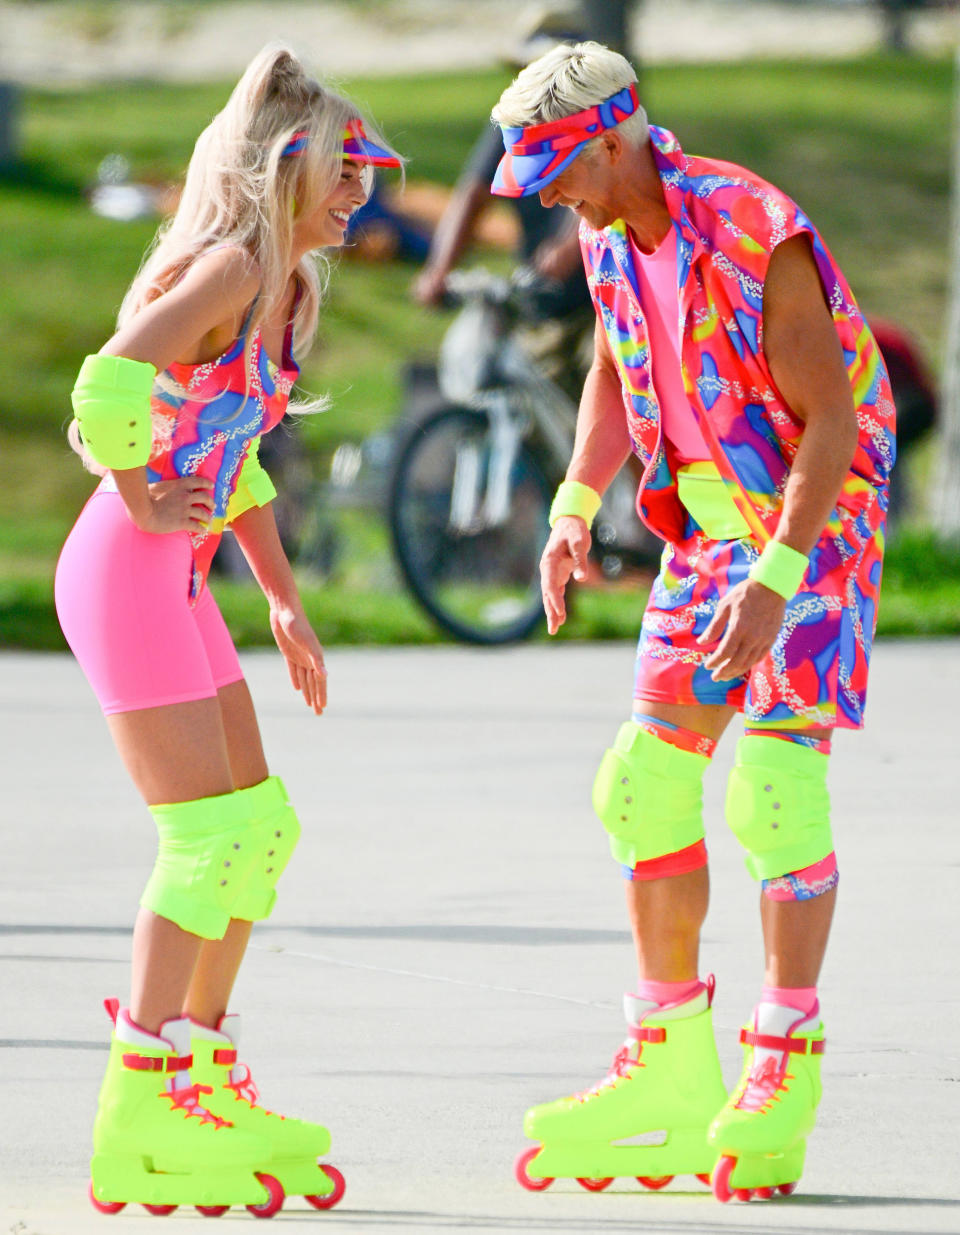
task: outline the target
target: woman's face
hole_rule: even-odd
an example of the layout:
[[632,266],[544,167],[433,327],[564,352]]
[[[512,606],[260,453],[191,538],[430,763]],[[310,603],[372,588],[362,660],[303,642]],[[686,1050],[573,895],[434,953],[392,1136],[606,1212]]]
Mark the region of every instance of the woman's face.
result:
[[363,183],[363,169],[361,164],[344,159],[339,181],[331,194],[308,213],[298,217],[295,226],[295,239],[308,250],[342,245],[350,215],[366,202],[368,193]]

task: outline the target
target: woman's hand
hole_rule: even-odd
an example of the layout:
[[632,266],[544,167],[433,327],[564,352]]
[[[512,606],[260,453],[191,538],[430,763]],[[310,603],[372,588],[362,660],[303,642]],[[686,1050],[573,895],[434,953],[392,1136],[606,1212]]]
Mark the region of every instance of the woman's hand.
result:
[[587,557],[591,544],[591,534],[584,519],[577,516],[562,516],[556,521],[542,556],[540,566],[542,598],[550,635],[554,635],[566,619],[565,590],[571,577],[581,582],[586,576]]
[[286,607],[272,607],[270,611],[271,628],[278,647],[286,661],[291,682],[294,688],[302,694],[308,706],[318,715],[322,714],[327,702],[327,672],[324,665],[323,649],[303,612]]
[[213,491],[215,482],[205,476],[190,476],[151,483],[146,486],[146,502],[127,503],[131,519],[140,530],[157,534],[181,531],[196,532],[206,530],[214,509]]

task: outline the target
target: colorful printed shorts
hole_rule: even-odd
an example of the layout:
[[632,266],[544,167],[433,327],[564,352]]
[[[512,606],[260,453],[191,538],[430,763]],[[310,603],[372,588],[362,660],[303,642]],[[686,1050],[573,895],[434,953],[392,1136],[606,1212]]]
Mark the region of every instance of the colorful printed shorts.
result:
[[693,524],[691,535],[679,545],[666,544],[644,616],[637,650],[634,700],[687,704],[730,705],[743,712],[748,725],[791,729],[844,727],[861,728],[874,623],[873,607],[858,594],[856,563],[850,563],[817,582],[818,592],[801,592],[788,603],[784,624],[771,652],[743,678],[715,683],[702,663],[713,648],[695,642],[711,621],[720,598],[745,578],[759,551],[751,541],[711,541]]

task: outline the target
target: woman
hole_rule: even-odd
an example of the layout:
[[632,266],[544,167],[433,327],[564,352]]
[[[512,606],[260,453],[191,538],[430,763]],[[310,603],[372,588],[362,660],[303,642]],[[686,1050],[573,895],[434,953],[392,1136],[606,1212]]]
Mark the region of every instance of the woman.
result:
[[342,1196],[342,1177],[315,1164],[330,1142],[325,1128],[272,1115],[257,1105],[247,1069],[236,1063],[236,1019],[225,1014],[253,921],[267,917],[300,829],[280,779],[269,775],[253,705],[226,627],[204,583],[223,528],[228,522],[269,602],[272,630],[295,688],[317,715],[326,707],[323,651],[307,620],[270,511],[273,487],[257,461],[257,439],[282,419],[301,358],[313,339],[322,289],[314,253],[341,244],[352,212],[366,201],[373,165],[399,166],[397,155],[368,139],[356,107],[311,79],[291,51],[274,46],[261,52],[195,146],[178,212],[158,240],[123,302],[116,334],[83,365],[73,396],[72,443],[102,480],[66,541],[56,575],[57,609],[64,632],[97,695],[120,754],[157,823],[161,844],[134,929],[131,997],[127,1009],[107,1001],[116,1029],[94,1134],[91,1195],[97,1208],[113,1211],[132,1200],[164,1213],[179,1203],[198,1204],[208,1213],[243,1202],[265,1214],[279,1209],[285,1191],[298,1191],[325,1208]]

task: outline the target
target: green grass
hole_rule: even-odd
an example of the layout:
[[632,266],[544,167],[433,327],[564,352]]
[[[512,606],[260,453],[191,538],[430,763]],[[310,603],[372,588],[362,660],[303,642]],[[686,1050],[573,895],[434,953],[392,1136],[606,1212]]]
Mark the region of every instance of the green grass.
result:
[[[404,591],[395,585],[389,566],[383,567],[382,548],[378,551],[381,568],[332,579],[323,586],[302,575],[301,590],[306,610],[322,640],[333,645],[424,644],[441,642],[443,638]],[[878,637],[955,635],[960,632],[960,552],[936,545],[929,534],[906,533],[887,549],[877,631]],[[52,579],[38,577],[0,578],[0,646],[36,650],[63,650],[66,646],[54,615]],[[568,621],[558,634],[559,639],[633,640],[637,637],[648,588],[640,584],[632,588],[575,588],[571,592]],[[272,646],[265,601],[256,588],[215,578],[210,585],[239,647]],[[541,641],[548,638],[543,628],[532,637]]]
[[[49,581],[57,551],[91,483],[64,444],[70,391],[80,359],[108,337],[120,300],[154,228],[151,222],[120,224],[93,215],[84,196],[104,155],[118,151],[130,160],[134,178],[165,182],[181,176],[197,133],[228,96],[229,83],[190,87],[119,83],[85,90],[26,92],[23,111],[23,163],[0,181],[0,410],[0,576],[4,581],[0,641],[50,646]],[[667,66],[644,69],[642,87],[652,119],[673,129],[687,149],[747,164],[791,193],[817,223],[868,312],[907,324],[936,368],[945,310],[952,83],[951,61],[873,56],[855,61]],[[388,425],[401,408],[403,367],[412,357],[433,354],[447,319],[413,305],[407,292],[415,268],[398,263],[368,264],[345,257],[336,265],[316,349],[304,370],[303,386],[333,395],[333,409],[302,423],[320,477],[337,445]],[[409,159],[409,178],[451,184],[505,78],[493,71],[343,82]],[[368,597],[371,611],[397,611],[383,622],[364,612],[381,638],[426,638],[402,596],[386,603],[398,590],[381,548],[329,581],[321,619],[349,640],[349,614],[363,612],[364,600],[343,601],[343,620],[330,596]],[[929,606],[929,576],[898,575],[892,564],[887,573],[880,628],[896,634],[960,629],[960,607],[950,590]],[[636,633],[632,598],[600,593],[582,598],[575,630],[604,636]],[[370,546],[351,543],[362,560]]]

